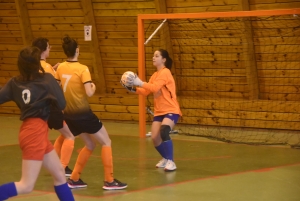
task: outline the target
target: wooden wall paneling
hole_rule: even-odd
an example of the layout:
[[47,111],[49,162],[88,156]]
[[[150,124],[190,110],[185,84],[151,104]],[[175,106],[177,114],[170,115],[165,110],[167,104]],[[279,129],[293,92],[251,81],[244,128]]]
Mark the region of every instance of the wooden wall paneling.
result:
[[276,93],[276,90],[275,92],[269,93],[262,93],[262,99],[268,100],[272,100],[289,101],[300,101],[300,97],[299,93],[295,94],[291,93],[283,93],[285,92],[280,93]]
[[122,39],[99,39],[99,44],[104,46],[122,46],[137,47],[137,40],[133,39],[124,39],[120,38]]
[[12,71],[14,70],[9,70],[11,71],[1,71],[1,76],[8,77],[12,77],[16,76],[20,74],[18,70]]
[[96,16],[105,16],[103,17],[112,16],[127,16],[125,17],[131,16],[135,17],[139,14],[146,13],[155,13],[154,5],[154,1],[139,1],[131,2],[123,1],[114,2],[112,1],[103,3],[105,2],[94,1],[95,15]]
[[[1,16],[0,14],[0,22],[3,23],[11,23],[18,24],[19,22],[18,18],[16,17],[18,16],[11,17],[5,16]],[[0,13],[3,11],[2,9]]]
[[91,51],[92,52],[93,64],[94,73],[96,80],[97,92],[100,93],[106,93],[106,85],[104,76],[104,72],[102,63],[101,54],[99,47],[99,45],[97,33],[97,27],[95,22],[94,11],[93,5],[91,0],[80,0],[81,3],[84,15],[84,21],[86,25],[91,25],[92,27],[92,41],[89,41],[90,52]]
[[128,10],[145,9],[151,9],[156,8],[153,6],[155,6],[153,1],[143,1],[139,0],[141,1],[130,2],[126,1],[110,2],[97,2],[93,1],[94,3],[93,5],[94,9],[99,10],[118,10],[121,8]]
[[[191,53],[200,52],[205,54],[211,54],[211,52],[218,53],[224,53],[222,54],[231,53],[240,53],[244,50],[243,49],[240,45],[222,46],[218,45],[214,46],[203,45],[199,46],[193,45],[188,45],[186,46],[180,46],[182,47],[174,46],[173,48],[173,52],[177,54],[182,53]],[[174,33],[173,31],[172,33]]]
[[21,36],[21,31],[19,30],[17,31],[0,31],[0,35],[3,37],[11,38],[10,37],[12,38],[19,37]]
[[132,106],[137,106],[138,104],[138,98],[137,100],[136,96],[129,96],[125,97],[121,95],[115,95],[107,94],[105,95],[97,95],[89,98],[89,103],[92,104],[109,105],[115,105]]
[[290,120],[300,121],[300,114],[298,113],[291,113],[285,112],[287,113],[275,112],[264,112],[244,111],[240,110],[234,111],[235,110],[230,111],[218,110],[213,110],[193,109],[183,109],[183,116],[195,117],[210,118],[230,119],[234,119],[236,120],[240,119],[251,120],[257,120],[278,121],[292,121]]
[[121,9],[117,10],[113,10],[113,13],[112,10],[95,10],[95,16],[99,17],[100,16],[133,16],[133,17],[138,15],[139,14],[155,14],[155,10],[151,9],[142,9],[128,10]]
[[275,44],[273,45],[265,45],[262,47],[255,47],[255,52],[258,53],[290,53],[296,53],[300,52],[300,46],[296,44],[294,45],[279,45]]
[[3,71],[8,71],[9,73],[10,69],[12,71],[18,70],[16,63],[17,65],[17,60],[16,58],[14,64],[12,64],[0,63],[0,70]]
[[30,19],[31,24],[42,24],[46,23],[53,24],[58,22],[63,23],[71,23],[71,24],[75,22],[77,23],[84,24],[84,17],[82,16],[78,16],[64,17],[48,16],[50,17],[46,17],[30,18]]
[[182,107],[191,109],[195,109],[218,110],[230,111],[241,110],[246,111],[269,112],[281,112],[300,113],[300,102],[298,101],[293,101],[289,102],[283,101],[256,100],[218,100],[210,99],[202,100],[200,99],[196,101],[194,100],[193,104],[191,104],[191,99],[186,97],[182,97],[180,98]]
[[43,10],[30,10],[28,11],[29,17],[54,17],[52,16],[61,17],[73,17],[84,16],[83,13],[84,12],[80,9],[67,9],[63,10],[63,12],[60,10],[51,10],[46,8]]
[[168,13],[191,13],[208,12],[221,12],[234,11],[238,11],[239,9],[240,8],[236,5],[225,5],[223,6],[218,6],[200,7],[187,7],[181,8],[183,7],[169,8],[167,9]]
[[204,91],[189,91],[185,90],[187,91],[182,91],[180,96],[191,97],[200,97],[203,99],[215,99],[222,100],[220,99],[227,100],[248,100],[249,98],[249,96],[247,92],[222,92]]
[[15,10],[1,10],[0,15],[0,17],[13,16],[14,16],[14,17],[18,15],[17,11]]
[[[253,40],[253,30],[250,18],[246,18],[244,22],[245,34],[243,38],[243,44],[242,42],[243,51],[242,55],[243,54],[246,70],[247,81],[249,89],[249,98],[252,99],[259,99],[260,92],[259,91],[259,86],[257,72],[255,57],[255,52]],[[241,10],[245,11],[249,11],[249,9],[250,9],[248,0],[242,0],[238,2],[241,9]]]
[[272,61],[268,62],[264,62],[258,61],[257,64],[257,68],[260,69],[299,69],[300,63],[300,61],[281,62],[276,62]]
[[0,0],[1,6],[0,10],[15,10],[16,9],[15,4],[16,3],[2,2]]
[[22,37],[18,38],[20,37],[16,38],[4,37],[1,37],[0,40],[0,44],[4,44],[15,45],[19,45],[20,48],[24,43],[23,44],[23,39]]
[[[107,83],[107,88],[110,94],[116,94],[116,93],[125,95],[127,92],[119,83],[120,77],[125,71],[130,70],[137,72],[137,14],[142,13],[147,13],[155,11],[154,6],[154,2],[150,1],[136,0],[135,2],[119,1],[111,1],[107,2],[99,1],[93,1],[93,3],[97,25],[99,41],[101,52],[101,56],[103,61]],[[113,71],[116,66],[119,71]],[[112,77],[114,81],[110,81]],[[114,90],[118,90],[118,93]]]
[[250,8],[252,10],[263,10],[278,9],[282,9],[299,8],[300,6],[300,2],[296,0],[249,0]]
[[296,78],[289,78],[283,77],[285,78],[270,77],[272,78],[269,77],[265,78],[259,78],[259,82],[262,84],[271,85],[276,85],[280,83],[281,86],[286,85],[284,86],[289,85],[298,85],[300,83],[300,79],[298,77]]
[[[160,48],[165,49],[169,52],[170,57],[173,58],[173,50],[171,40],[171,36],[169,27],[169,23],[170,22],[166,21],[159,31],[160,35]],[[163,14],[167,13],[167,11],[166,0],[154,0],[157,14]],[[161,19],[161,23],[163,20],[165,19]],[[174,70],[171,72],[175,73]],[[175,75],[176,77],[176,74]]]
[[[53,3],[58,2],[78,2],[78,0],[47,0],[47,2],[55,2]],[[28,3],[34,3],[45,2],[45,0],[27,0]]]
[[19,24],[20,22],[20,28],[24,45],[30,45],[33,39],[33,36],[30,22],[29,17],[26,1],[27,0],[15,0],[16,9],[18,14]]
[[[180,60],[189,61],[247,61],[245,57],[244,57],[238,53],[217,54],[211,54],[213,53],[208,54],[194,53],[190,53],[188,54],[174,54],[174,57],[173,57],[175,61],[182,61]],[[224,56],[225,55],[227,56]]]
[[[293,41],[299,40],[299,31],[297,28],[300,24],[300,20],[291,16],[278,16],[280,17],[264,18],[254,23],[257,28],[255,29],[262,33],[255,36],[255,40],[259,41],[260,45],[257,45],[256,59],[258,67],[258,73],[260,84],[261,98],[270,100],[300,101],[299,92],[297,88],[299,87],[298,80],[300,59],[297,53],[300,47],[298,43]],[[273,40],[273,46],[271,43]]]
[[299,94],[300,90],[300,85],[287,86],[283,86],[279,84],[277,85],[263,85],[265,86],[260,88],[260,89],[262,93],[274,93],[278,94],[276,93],[291,94]]
[[255,128],[274,129],[295,130],[299,130],[300,128],[299,122],[287,121],[271,121],[259,120],[231,119],[211,118],[191,117],[184,117],[184,115],[181,119],[180,123],[190,124],[203,125],[216,126],[235,127],[242,128],[240,127],[251,128]]
[[245,69],[244,64],[244,63],[245,62],[233,60],[235,61],[182,61],[174,61],[174,62],[178,67],[179,65],[182,67],[179,67],[185,69],[183,68],[201,69]]
[[19,108],[17,107],[8,107],[0,106],[0,111],[1,115],[3,114],[16,115],[20,115],[20,113],[21,113]]
[[[17,58],[15,57],[16,58],[12,58],[0,57],[0,64],[16,64]],[[19,45],[18,48],[17,50],[19,50]]]
[[68,9],[81,9],[81,5],[79,1],[73,2],[69,2],[64,0],[64,1],[59,2],[55,1],[56,2],[51,2],[47,0],[48,1],[38,2],[33,2],[27,1],[28,3],[27,5],[28,9],[33,10],[42,10],[46,8],[53,9],[61,10]]
[[18,51],[0,51],[0,57],[12,57],[17,58],[19,53]]
[[[31,25],[32,31],[41,31],[45,32],[50,30],[54,32],[55,31],[65,32],[68,31],[79,31],[83,32],[83,26],[84,25],[75,23],[69,24],[62,24],[55,23],[53,24],[43,24]],[[83,35],[82,33],[81,35]]]

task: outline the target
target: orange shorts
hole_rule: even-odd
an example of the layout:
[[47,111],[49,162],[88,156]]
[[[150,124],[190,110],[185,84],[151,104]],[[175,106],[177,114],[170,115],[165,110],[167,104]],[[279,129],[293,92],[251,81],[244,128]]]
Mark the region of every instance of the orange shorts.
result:
[[22,158],[26,160],[38,160],[42,161],[44,157],[44,155],[50,152],[54,149],[52,144],[51,143],[48,138],[48,127],[47,122],[39,118],[29,118],[24,120],[20,128],[19,137],[19,141],[20,147],[22,151]]

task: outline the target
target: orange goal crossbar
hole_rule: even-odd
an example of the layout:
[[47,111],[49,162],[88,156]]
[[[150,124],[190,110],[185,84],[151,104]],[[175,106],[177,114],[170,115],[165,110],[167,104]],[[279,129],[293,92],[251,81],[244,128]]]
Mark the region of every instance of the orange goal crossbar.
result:
[[[172,19],[186,19],[215,18],[238,17],[244,17],[267,16],[285,15],[292,14],[300,14],[300,8],[296,8],[292,9],[288,9],[268,10],[243,11],[221,12],[214,12],[192,13],[180,13],[158,14],[139,14],[137,19],[138,23],[138,71],[139,77],[143,80],[145,80],[145,56],[144,45],[145,41],[144,32],[144,25],[143,20]],[[139,94],[139,135],[142,139],[146,137],[146,125],[145,102],[146,98]]]

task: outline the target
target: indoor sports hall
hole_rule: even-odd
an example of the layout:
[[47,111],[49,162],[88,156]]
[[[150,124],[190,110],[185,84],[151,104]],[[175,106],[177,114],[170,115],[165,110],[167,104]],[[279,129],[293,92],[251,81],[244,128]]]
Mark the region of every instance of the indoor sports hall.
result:
[[[300,201],[300,56],[300,0],[0,0],[0,89],[12,78],[19,75],[17,63],[19,51],[23,48],[30,45],[35,38],[44,37],[48,39],[50,52],[47,62],[53,65],[67,61],[62,46],[62,38],[67,35],[75,39],[80,50],[78,61],[88,67],[92,80],[96,87],[96,93],[88,99],[91,109],[106,127],[112,142],[114,177],[127,183],[128,187],[122,190],[103,190],[104,168],[101,162],[101,147],[98,143],[79,178],[88,184],[86,188],[71,189],[76,201],[104,200],[109,201],[195,200],[212,201]],[[176,96],[182,115],[176,125],[169,133],[173,143],[174,158],[177,168],[174,172],[155,167],[161,157],[154,147],[152,140],[151,126],[156,110],[155,103],[156,95],[141,96],[134,93],[137,89],[122,79],[124,72],[130,71],[137,75],[143,82],[148,82],[156,70],[153,59],[155,52],[160,49],[166,49],[173,61],[171,73],[176,85]],[[16,104],[11,101],[0,105],[0,186],[8,182],[19,181],[22,171],[22,153],[19,145],[20,111]],[[19,201],[53,201],[58,200],[53,188],[51,175],[43,168],[31,193],[17,196],[9,199]],[[84,142],[76,136],[74,149],[68,167],[73,169],[78,155],[84,146]],[[55,130],[49,130],[49,139],[53,143],[60,134]],[[169,89],[166,84],[160,91]]]

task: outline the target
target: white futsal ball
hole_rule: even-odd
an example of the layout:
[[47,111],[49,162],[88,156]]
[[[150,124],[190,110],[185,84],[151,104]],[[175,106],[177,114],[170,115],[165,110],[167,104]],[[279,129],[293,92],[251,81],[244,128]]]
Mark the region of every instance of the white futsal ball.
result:
[[133,85],[128,84],[128,79],[127,78],[132,75],[133,76],[135,76],[135,73],[131,71],[127,71],[124,73],[123,74],[121,78],[121,82],[126,86],[130,87]]

